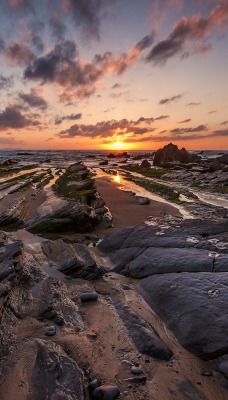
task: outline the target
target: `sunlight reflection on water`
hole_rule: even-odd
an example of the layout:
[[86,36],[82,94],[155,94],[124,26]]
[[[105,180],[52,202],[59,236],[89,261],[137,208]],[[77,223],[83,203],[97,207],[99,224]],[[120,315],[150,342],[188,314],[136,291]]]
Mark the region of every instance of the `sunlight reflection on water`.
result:
[[121,177],[118,173],[117,171],[117,175],[113,175],[113,179],[116,183],[120,184],[118,183],[121,183]]

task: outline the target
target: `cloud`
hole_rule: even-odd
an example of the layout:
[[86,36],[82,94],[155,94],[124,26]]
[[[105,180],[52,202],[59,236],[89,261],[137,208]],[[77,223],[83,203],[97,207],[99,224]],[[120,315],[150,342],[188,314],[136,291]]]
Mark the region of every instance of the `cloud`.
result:
[[31,0],[7,0],[8,6],[12,9],[17,9],[24,8],[31,5]]
[[0,75],[0,90],[6,90],[12,87],[14,82],[13,76],[10,76],[6,77],[1,74]]
[[41,96],[39,96],[34,88],[31,88],[30,93],[26,93],[20,92],[18,96],[20,100],[21,100],[25,103],[31,107],[38,108],[42,110],[46,110],[48,106],[48,104],[46,100]]
[[228,123],[228,121],[224,121],[219,124],[221,125],[227,125]]
[[57,135],[61,138],[87,137],[94,138],[101,138],[116,137],[120,135],[124,136],[143,135],[146,133],[153,132],[156,128],[150,128],[143,126],[139,126],[139,123],[145,122],[143,118],[136,121],[130,121],[126,119],[118,120],[101,121],[94,125],[83,125],[74,124],[69,128],[65,130],[60,131]]
[[228,2],[224,0],[211,11],[208,17],[204,18],[197,15],[192,16],[191,18],[183,17],[175,23],[172,31],[167,38],[157,43],[150,51],[146,58],[146,62],[152,62],[155,64],[163,64],[170,58],[179,53],[183,56],[189,43],[193,41],[193,48],[192,53],[194,54],[198,52],[202,53],[209,49],[209,45],[201,42],[208,38],[213,33],[216,31],[223,31],[227,29],[228,15]]
[[77,120],[81,119],[82,115],[82,113],[76,113],[78,114],[73,114],[67,115],[60,117],[56,117],[55,120],[55,125],[57,125],[61,124],[64,120],[68,121],[73,120]]
[[3,52],[5,57],[10,64],[14,66],[21,65],[28,65],[35,57],[31,50],[30,49],[27,43],[21,43],[16,40],[11,40],[11,41],[7,47],[5,47]]
[[212,110],[207,113],[209,114],[213,114],[217,112],[217,110]]
[[112,89],[119,89],[121,86],[121,84],[117,83],[115,83],[112,87]]
[[63,41],[66,31],[66,26],[60,19],[56,13],[55,13],[50,17],[49,22],[51,30],[52,36],[59,41]]
[[161,99],[159,102],[159,104],[164,105],[164,104],[168,104],[172,102],[174,102],[180,99],[181,97],[182,99],[182,94],[178,94],[178,95],[173,96],[169,98]]
[[189,118],[178,122],[179,124],[186,123],[190,122],[192,120]]
[[202,104],[199,102],[191,102],[186,105],[187,106],[198,106]]
[[170,133],[175,134],[182,134],[187,133],[200,132],[207,131],[208,129],[206,125],[199,125],[199,126],[192,128],[175,128],[171,130],[170,129]]
[[153,40],[153,33],[146,36],[138,42],[127,52],[116,57],[110,52],[106,52],[102,55],[96,54],[92,62],[86,62],[79,57],[75,43],[69,40],[55,45],[55,47],[45,55],[34,59],[24,71],[24,78],[28,80],[39,80],[42,84],[49,83],[57,84],[67,89],[60,96],[60,101],[69,103],[70,104],[74,98],[82,99],[90,96],[96,92],[96,82],[106,74],[113,73],[117,75],[121,74],[131,65],[137,61],[142,52]]
[[21,113],[16,107],[12,106],[7,106],[4,111],[0,112],[0,130],[5,130],[10,128],[19,129],[31,126],[35,126],[40,125],[38,121],[31,119],[27,116],[26,115],[22,115]]
[[10,145],[10,146],[12,145],[16,146],[20,145],[19,146],[24,144],[25,142],[21,140],[16,140],[15,138],[1,137],[0,138],[0,144],[4,146],[7,145],[7,146]]
[[76,27],[81,29],[84,36],[84,38],[100,39],[100,32],[101,20],[105,17],[104,9],[109,5],[115,2],[115,0],[62,0],[62,4],[64,9],[72,18]]

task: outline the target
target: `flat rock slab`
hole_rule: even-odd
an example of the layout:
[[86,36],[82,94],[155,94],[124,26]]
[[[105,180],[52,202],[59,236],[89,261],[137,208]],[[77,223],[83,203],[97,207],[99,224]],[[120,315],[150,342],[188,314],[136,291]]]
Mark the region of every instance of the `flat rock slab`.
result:
[[215,358],[228,353],[228,321],[226,312],[228,299],[228,277],[227,273],[208,273],[210,272],[188,273],[184,272],[179,274],[175,273],[155,275],[142,280],[140,292],[151,307],[165,323],[169,329],[173,332],[182,345],[187,349],[203,359],[207,360]]

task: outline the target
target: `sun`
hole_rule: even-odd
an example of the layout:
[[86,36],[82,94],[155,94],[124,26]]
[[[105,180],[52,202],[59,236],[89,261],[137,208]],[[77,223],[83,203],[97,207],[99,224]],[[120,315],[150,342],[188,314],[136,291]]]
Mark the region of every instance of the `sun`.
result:
[[124,147],[124,143],[120,141],[117,141],[112,144],[113,151],[114,149],[118,150],[122,150]]

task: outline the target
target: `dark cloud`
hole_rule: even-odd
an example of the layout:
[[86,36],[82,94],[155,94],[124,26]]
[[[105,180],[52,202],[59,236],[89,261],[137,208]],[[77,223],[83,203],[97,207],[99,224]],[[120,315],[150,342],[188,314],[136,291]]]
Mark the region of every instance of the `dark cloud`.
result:
[[73,120],[77,120],[81,119],[82,115],[82,113],[76,113],[78,114],[73,114],[67,115],[60,117],[56,117],[55,120],[55,124],[57,125],[61,124],[64,120],[68,121]]
[[212,110],[207,113],[209,114],[213,114],[217,112],[217,110]]
[[1,51],[5,48],[5,44],[4,40],[0,37],[0,51]]
[[224,121],[219,124],[221,125],[227,125],[228,123],[228,121]]
[[20,92],[18,97],[21,100],[25,103],[31,107],[38,108],[42,110],[46,110],[48,106],[48,104],[47,102],[42,96],[38,95],[34,89],[31,89],[30,93],[26,93]]
[[11,10],[20,11],[24,11],[28,10],[29,11],[33,11],[33,1],[31,0],[6,0],[6,2]]
[[44,30],[45,29],[45,25],[43,21],[38,20],[34,20],[31,27],[31,42],[32,44],[38,52],[43,52],[44,48],[44,44],[42,38],[41,39],[41,34]]
[[[221,30],[227,29],[228,15],[228,1],[221,1],[211,12],[209,16],[205,18],[195,15],[190,18],[183,17],[178,21],[175,24],[171,33],[168,38],[157,43],[150,51],[145,60],[157,64],[163,64],[170,58],[180,53],[182,57],[186,54],[186,46],[188,46],[189,42],[193,42],[193,46],[192,53],[203,53],[210,49],[210,44],[204,43],[199,45],[198,42],[203,41],[211,35],[215,31],[219,29]],[[188,50],[187,55],[191,54]]]
[[152,61],[156,64],[164,64],[167,60],[168,59],[183,50],[183,44],[182,42],[178,40],[174,40],[170,38],[160,42],[152,48],[148,55],[147,54],[146,61],[149,61],[148,62]]
[[0,112],[0,130],[4,130],[10,128],[19,129],[31,126],[35,126],[39,125],[39,122],[35,120],[31,119],[27,116],[26,115],[22,115],[21,113],[16,107],[12,106],[7,106],[4,111]]
[[154,36],[155,36],[154,32],[153,32],[148,35],[147,35],[140,40],[140,41],[136,43],[135,47],[139,50],[140,50],[140,52],[144,50],[152,45],[154,41]]
[[84,37],[89,37],[95,39],[100,39],[100,29],[101,21],[104,17],[104,11],[107,6],[115,2],[115,0],[62,0],[63,6],[66,12],[69,12],[70,16],[72,17],[75,24],[76,28],[81,28],[83,33]]
[[228,136],[228,129],[224,130],[217,130],[213,132],[210,136],[212,137],[223,136]]
[[7,90],[13,86],[14,81],[13,76],[10,76],[6,77],[1,74],[0,75],[0,90]]
[[191,102],[186,105],[187,106],[198,106],[202,104],[199,102]]
[[57,14],[53,14],[49,20],[49,22],[51,30],[53,37],[59,41],[63,41],[66,31],[66,26],[60,19]]
[[182,134],[189,133],[200,132],[207,131],[208,129],[206,125],[199,125],[199,126],[192,128],[175,128],[171,130],[170,129],[170,133],[175,134]]
[[[142,126],[141,128],[139,125],[139,120],[135,121],[130,121],[126,119],[116,120],[103,121],[98,123],[94,125],[77,125],[79,124],[72,125],[69,129],[63,130],[58,133],[58,136],[62,138],[73,138],[78,136],[82,137],[99,138],[106,138],[115,136],[120,135],[143,135],[146,133],[153,132],[156,128],[149,128]],[[141,122],[145,122],[142,117]]]
[[4,48],[4,55],[8,62],[13,65],[15,66],[20,65],[28,65],[35,57],[33,53],[27,43],[21,43],[16,40],[11,40],[11,41],[8,46]]
[[121,86],[121,84],[117,83],[113,85],[112,88],[113,89],[119,89]]
[[186,123],[190,122],[192,120],[189,118],[178,122],[179,124]]
[[180,99],[181,97],[182,99],[182,94],[178,94],[178,95],[173,96],[169,98],[161,99],[159,102],[159,104],[164,105],[164,104],[168,104],[174,101],[174,102]]

